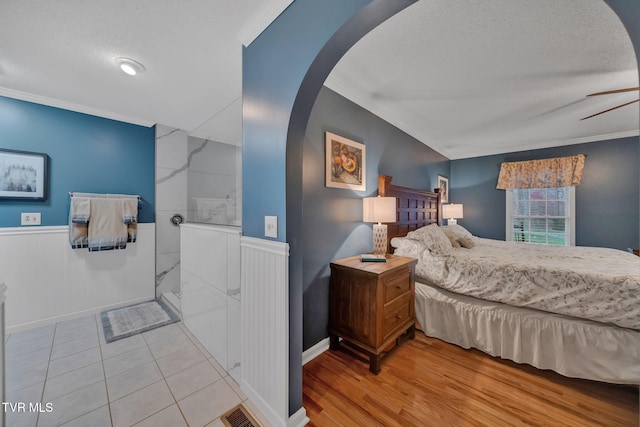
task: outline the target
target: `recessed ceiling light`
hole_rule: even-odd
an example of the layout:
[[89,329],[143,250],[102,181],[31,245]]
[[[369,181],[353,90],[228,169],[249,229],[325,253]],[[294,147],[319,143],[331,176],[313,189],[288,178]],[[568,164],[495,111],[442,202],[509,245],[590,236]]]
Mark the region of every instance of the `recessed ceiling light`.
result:
[[137,61],[127,58],[122,57],[118,57],[115,61],[119,66],[121,70],[130,75],[135,75],[144,71],[145,67]]

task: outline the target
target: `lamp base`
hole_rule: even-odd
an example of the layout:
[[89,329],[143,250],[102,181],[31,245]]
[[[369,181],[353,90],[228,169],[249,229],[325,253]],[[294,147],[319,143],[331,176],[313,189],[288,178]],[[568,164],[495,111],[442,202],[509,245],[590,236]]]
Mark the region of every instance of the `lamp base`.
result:
[[457,219],[450,218],[452,219],[448,219],[448,225],[458,224],[457,223]]
[[387,244],[388,246],[387,237],[387,224],[373,224],[373,244],[374,254],[379,255],[385,255],[387,251]]

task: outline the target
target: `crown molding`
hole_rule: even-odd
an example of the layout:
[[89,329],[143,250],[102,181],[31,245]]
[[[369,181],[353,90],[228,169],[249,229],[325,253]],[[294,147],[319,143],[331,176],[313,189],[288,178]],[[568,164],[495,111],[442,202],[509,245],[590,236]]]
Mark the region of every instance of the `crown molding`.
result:
[[0,96],[21,100],[48,106],[85,114],[133,124],[148,127],[154,126],[157,123],[149,120],[121,114],[108,111],[71,102],[20,91],[3,87],[0,87]]
[[535,150],[565,146],[612,140],[636,136],[640,136],[640,129],[625,131],[606,134],[560,140],[556,140],[533,142],[524,142],[520,145],[507,147],[499,151],[476,154],[472,153],[468,156],[458,156],[452,153],[447,154],[444,150],[442,154],[453,160],[478,157],[483,157],[493,155],[526,151]]
[[246,47],[250,45],[293,1],[294,0],[267,0],[259,7],[236,35],[237,39]]

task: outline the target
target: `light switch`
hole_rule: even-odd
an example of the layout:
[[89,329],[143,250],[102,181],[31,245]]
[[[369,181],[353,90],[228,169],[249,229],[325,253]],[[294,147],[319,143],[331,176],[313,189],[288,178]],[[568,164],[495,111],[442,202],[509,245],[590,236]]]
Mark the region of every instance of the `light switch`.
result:
[[41,213],[21,213],[21,225],[33,226],[34,225],[41,225]]
[[265,237],[269,237],[276,238],[278,237],[277,230],[277,216],[265,216]]

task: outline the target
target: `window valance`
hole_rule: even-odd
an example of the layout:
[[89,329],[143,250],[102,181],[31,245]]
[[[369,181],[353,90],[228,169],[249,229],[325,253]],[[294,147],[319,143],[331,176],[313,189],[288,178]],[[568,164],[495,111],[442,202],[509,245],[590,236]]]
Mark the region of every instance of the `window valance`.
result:
[[496,189],[550,188],[570,186],[575,186],[579,185],[582,177],[586,155],[580,154],[575,156],[516,162],[502,162]]

